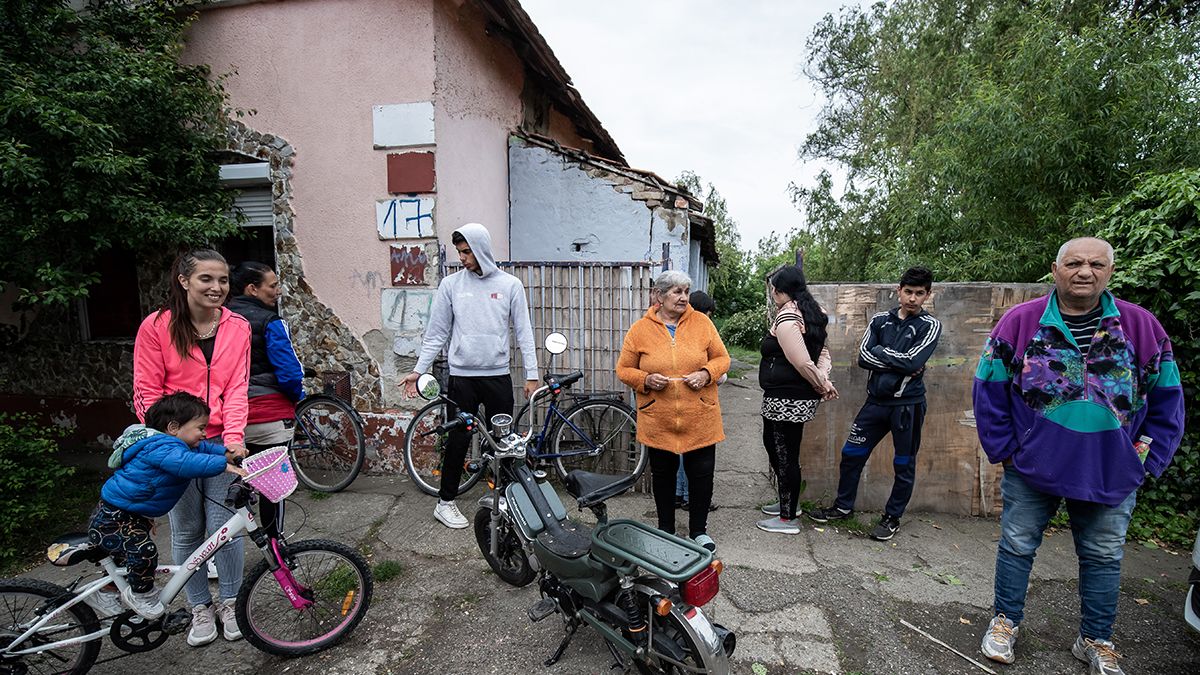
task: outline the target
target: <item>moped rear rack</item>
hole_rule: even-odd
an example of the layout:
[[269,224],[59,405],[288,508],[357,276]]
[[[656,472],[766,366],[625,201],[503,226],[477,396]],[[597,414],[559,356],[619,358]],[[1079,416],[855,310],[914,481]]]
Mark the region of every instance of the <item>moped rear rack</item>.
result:
[[649,572],[676,583],[680,583],[694,576],[710,564],[714,556],[711,552],[692,541],[658,530],[638,521],[623,519],[609,521],[607,526],[597,528],[592,535],[593,555],[608,564],[619,567],[631,562]]

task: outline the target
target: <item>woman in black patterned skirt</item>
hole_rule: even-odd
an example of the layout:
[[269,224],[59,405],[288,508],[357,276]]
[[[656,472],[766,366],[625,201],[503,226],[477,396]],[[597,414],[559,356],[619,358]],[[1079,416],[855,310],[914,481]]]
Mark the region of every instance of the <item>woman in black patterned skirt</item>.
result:
[[777,307],[775,319],[761,344],[759,382],[764,391],[761,413],[763,418],[763,442],[778,483],[779,502],[761,508],[770,517],[756,523],[760,530],[784,534],[798,534],[800,529],[796,519],[800,514],[797,507],[801,482],[799,452],[805,423],[814,418],[820,401],[838,398],[837,390],[829,379],[831,360],[825,345],[828,318],[808,290],[802,271],[794,264],[779,269],[770,280],[771,296]]

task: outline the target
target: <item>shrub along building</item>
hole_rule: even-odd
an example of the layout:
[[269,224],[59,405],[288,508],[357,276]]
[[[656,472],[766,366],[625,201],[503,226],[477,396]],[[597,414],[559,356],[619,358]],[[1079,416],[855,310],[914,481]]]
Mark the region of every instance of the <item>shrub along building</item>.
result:
[[[449,236],[461,223],[481,222],[490,230],[497,257],[527,284],[538,341],[549,330],[573,331],[571,364],[589,369],[593,388],[613,388],[612,367],[624,330],[646,307],[649,278],[665,265],[691,273],[702,289],[716,257],[712,227],[694,196],[650,172],[631,169],[517,0],[310,0],[302,3],[231,0],[206,3],[187,35],[183,59],[222,73],[233,107],[254,112],[229,124],[228,147],[217,157],[228,188],[237,190],[248,238],[218,243],[232,263],[253,258],[277,267],[285,289],[280,309],[291,326],[300,360],[321,375],[307,383],[310,391],[349,372],[355,406],[367,413],[370,469],[397,470],[406,409],[395,384],[413,365],[437,283],[456,258]],[[0,307],[6,349],[0,359],[0,409],[33,409],[87,441],[106,442],[134,419],[130,410],[132,339],[140,319],[164,300],[168,261],[115,254],[103,262],[101,283],[75,308],[29,316]]]

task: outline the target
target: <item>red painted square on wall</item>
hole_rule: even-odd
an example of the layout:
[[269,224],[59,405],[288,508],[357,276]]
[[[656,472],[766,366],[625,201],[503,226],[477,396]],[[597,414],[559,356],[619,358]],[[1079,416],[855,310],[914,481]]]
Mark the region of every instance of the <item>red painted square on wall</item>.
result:
[[392,286],[422,286],[426,285],[425,274],[429,261],[423,245],[392,245],[390,247]]
[[387,154],[387,188],[389,193],[396,194],[429,193],[435,192],[435,181],[434,152],[408,152],[408,153]]

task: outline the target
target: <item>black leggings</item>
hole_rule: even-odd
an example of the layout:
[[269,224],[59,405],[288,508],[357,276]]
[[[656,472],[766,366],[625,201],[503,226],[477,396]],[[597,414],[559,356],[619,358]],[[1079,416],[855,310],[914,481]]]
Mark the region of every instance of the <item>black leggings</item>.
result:
[[772,469],[777,479],[780,510],[780,518],[788,520],[795,518],[797,514],[797,507],[802,479],[802,472],[799,458],[799,454],[804,428],[804,422],[784,422],[774,421],[763,418],[763,443]]
[[658,521],[658,528],[670,533],[675,533],[675,489],[679,460],[682,455],[684,470],[688,478],[689,490],[689,537],[693,538],[706,532],[708,512],[712,501],[715,458],[715,444],[688,451],[681,455],[655,448],[648,448],[650,466],[652,474],[652,486]]

